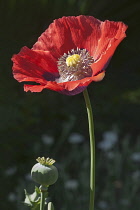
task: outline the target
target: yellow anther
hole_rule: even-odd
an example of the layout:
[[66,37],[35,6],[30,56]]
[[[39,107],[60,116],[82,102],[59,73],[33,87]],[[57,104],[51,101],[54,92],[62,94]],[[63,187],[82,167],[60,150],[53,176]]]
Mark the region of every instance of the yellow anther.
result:
[[67,57],[66,62],[67,66],[70,67],[78,65],[77,64],[80,59],[80,55],[78,54],[74,54],[72,55]]

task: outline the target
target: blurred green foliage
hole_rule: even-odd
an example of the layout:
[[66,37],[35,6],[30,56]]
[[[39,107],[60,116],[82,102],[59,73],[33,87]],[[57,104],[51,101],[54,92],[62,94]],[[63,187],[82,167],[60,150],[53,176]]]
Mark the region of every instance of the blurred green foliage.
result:
[[[139,58],[140,46],[139,42],[140,30],[140,1],[118,0],[95,1],[89,0],[0,0],[0,51],[1,55],[0,68],[0,128],[1,149],[0,160],[2,178],[1,179],[1,190],[3,196],[0,209],[21,209],[21,202],[23,199],[25,184],[25,174],[29,173],[36,157],[41,156],[49,156],[56,158],[58,163],[62,163],[60,178],[60,182],[53,191],[54,201],[59,209],[67,209],[76,208],[87,209],[87,199],[88,184],[81,181],[88,169],[88,163],[83,170],[79,165],[79,162],[89,158],[89,154],[88,141],[83,145],[79,155],[79,147],[71,148],[66,140],[71,132],[79,132],[88,139],[88,131],[86,111],[82,94],[71,97],[62,95],[46,90],[40,93],[25,93],[23,90],[23,85],[14,80],[12,74],[12,65],[11,58],[14,53],[18,53],[21,47],[26,46],[31,47],[40,35],[54,19],[64,16],[84,14],[93,16],[99,19],[103,20],[107,19],[117,21],[122,21],[128,24],[127,38],[122,42],[115,53],[107,70],[105,79],[99,83],[89,85],[89,92],[93,106],[96,131],[96,141],[99,141],[103,132],[111,128],[115,124],[119,128],[121,138],[127,134],[131,136],[131,141],[132,153],[138,146],[138,142],[137,137],[139,133],[140,109],[139,110],[140,96],[139,81],[140,75]],[[97,170],[97,202],[102,197],[111,203],[107,210],[116,210],[120,209],[124,210],[131,206],[133,200],[133,210],[139,210],[138,198],[133,195],[133,199],[129,201],[129,206],[123,207],[118,206],[116,207],[112,206],[116,201],[109,201],[111,198],[117,199],[117,195],[113,194],[114,197],[110,197],[113,189],[111,175],[107,175],[110,171],[111,166],[107,161],[107,165],[101,164],[99,170]],[[127,179],[134,164],[127,164],[127,167],[123,168],[119,179],[122,179],[127,186],[119,194],[120,197],[126,196],[128,200],[131,193],[132,181]],[[64,182],[69,178],[65,175],[79,179],[81,188],[79,188],[79,192],[67,192],[64,188]],[[43,134],[54,136],[55,140],[53,145],[45,148],[42,146],[41,139]],[[8,196],[11,192],[15,192],[19,201],[12,202],[8,201]],[[17,167],[16,172],[10,176],[4,175],[8,169],[15,166]],[[119,161],[122,150],[118,149],[113,152],[119,156],[115,161]],[[105,178],[102,182],[102,167],[105,166]],[[75,199],[75,207],[67,208]],[[71,157],[75,161],[75,165],[71,163]],[[116,177],[119,172],[120,168],[116,169]],[[105,158],[101,152],[101,160]],[[97,209],[101,209],[97,204]],[[103,162],[98,160],[96,161],[101,163]],[[81,200],[82,198],[82,205],[80,206]],[[103,187],[106,189],[102,192]],[[64,205],[61,204],[65,200]],[[125,162],[125,159],[120,160]],[[105,186],[105,179],[107,185]]]

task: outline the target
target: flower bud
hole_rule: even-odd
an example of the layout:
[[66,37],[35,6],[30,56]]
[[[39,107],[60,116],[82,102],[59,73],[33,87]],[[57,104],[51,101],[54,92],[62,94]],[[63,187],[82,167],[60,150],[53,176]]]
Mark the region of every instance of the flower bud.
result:
[[33,180],[39,184],[42,185],[48,186],[53,184],[57,181],[58,177],[58,172],[57,168],[52,164],[56,161],[55,160],[48,158],[45,159],[44,157],[40,158],[39,156],[37,159],[38,163],[34,165],[31,171],[31,175]]

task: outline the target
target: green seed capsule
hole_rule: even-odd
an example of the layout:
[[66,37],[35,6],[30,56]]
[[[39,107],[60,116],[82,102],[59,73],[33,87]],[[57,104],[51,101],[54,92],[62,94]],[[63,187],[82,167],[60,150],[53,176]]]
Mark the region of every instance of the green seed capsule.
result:
[[40,163],[35,164],[32,169],[31,172],[32,179],[39,184],[43,185],[47,185],[48,186],[53,184],[57,181],[58,177],[58,172],[57,168],[53,165],[51,165],[55,162],[54,160],[49,158],[45,159],[43,156],[42,158],[38,158],[37,161]]

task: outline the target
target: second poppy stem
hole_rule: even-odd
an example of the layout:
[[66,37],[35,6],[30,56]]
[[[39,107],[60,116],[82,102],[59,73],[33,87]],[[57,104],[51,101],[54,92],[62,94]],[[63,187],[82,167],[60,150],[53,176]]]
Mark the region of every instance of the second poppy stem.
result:
[[40,202],[40,210],[44,210],[45,208],[45,199],[47,196],[47,194],[48,186],[45,186],[41,185],[40,188],[41,197]]
[[93,116],[92,109],[88,93],[87,89],[86,88],[83,92],[84,97],[86,105],[88,117],[89,128],[90,144],[90,197],[89,210],[94,210],[94,205],[95,189],[95,142],[94,131],[94,127]]

